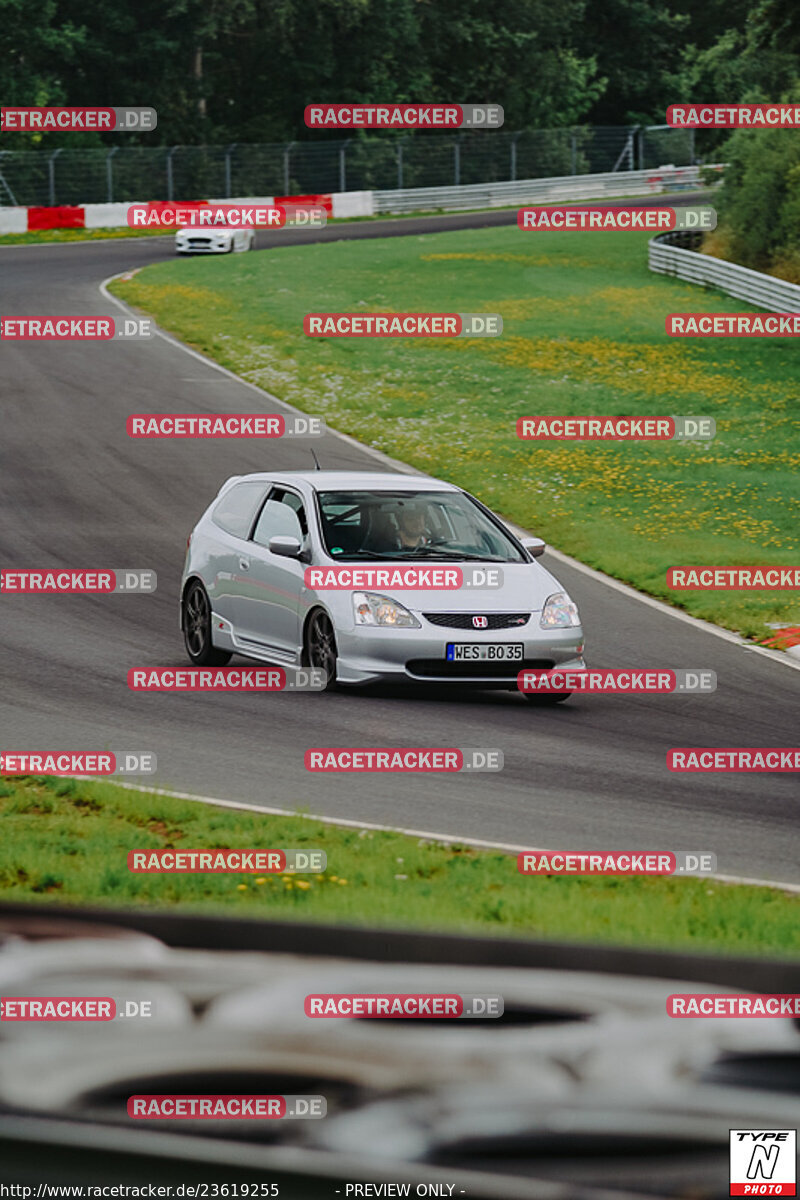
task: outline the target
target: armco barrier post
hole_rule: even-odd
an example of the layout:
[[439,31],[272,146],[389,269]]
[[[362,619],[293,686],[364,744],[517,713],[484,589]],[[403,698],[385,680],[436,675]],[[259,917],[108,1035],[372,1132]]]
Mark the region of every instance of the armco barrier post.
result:
[[48,163],[49,191],[49,205],[54,208],[56,204],[55,191],[55,160],[62,152],[62,148],[57,148],[50,156]]
[[346,150],[353,139],[349,138],[344,141],[339,152],[339,192],[343,194],[346,190]]
[[[17,203],[16,198],[13,192],[1,170],[0,171],[0,186],[5,189],[12,206],[16,207]],[[0,161],[11,152],[0,150]]]
[[402,137],[398,139],[397,147],[397,184],[398,190],[403,190],[403,148],[405,139]]
[[172,202],[174,198],[173,171],[173,166],[172,159],[174,154],[177,150],[179,146],[174,146],[167,150],[166,159],[167,196],[168,202]]
[[113,176],[112,159],[120,147],[114,146],[109,151],[106,157],[107,194],[107,203],[113,203]]
[[510,144],[510,181],[516,181],[517,175],[517,142],[521,134],[521,130],[512,134]]
[[296,143],[293,141],[286,144],[283,153],[284,187],[284,195],[290,195],[290,154],[292,149]]

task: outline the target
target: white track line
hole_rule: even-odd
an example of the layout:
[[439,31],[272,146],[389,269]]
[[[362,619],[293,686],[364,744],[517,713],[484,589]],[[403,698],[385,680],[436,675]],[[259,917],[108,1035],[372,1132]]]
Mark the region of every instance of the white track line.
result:
[[[279,816],[319,822],[331,826],[398,834],[450,845],[456,844],[472,846],[479,849],[494,850],[517,854],[522,853],[551,854],[555,851],[520,844],[499,842],[356,820],[311,814],[275,807],[226,800],[165,789],[145,787],[127,781],[123,782],[112,776],[101,778],[83,775],[71,777],[92,782],[110,783],[125,789],[155,795],[201,803],[207,805],[273,816]],[[686,872],[680,876],[730,883],[774,888],[793,893],[800,893],[800,884],[794,884],[721,874]]]
[[[788,654],[752,644],[730,631],[714,624],[694,617],[659,600],[639,592],[633,588],[594,569],[549,545],[547,553],[578,571],[609,587],[662,613],[702,631],[795,670],[800,670],[800,661],[796,661]],[[307,417],[307,414],[241,377],[156,327],[155,333],[169,343],[198,360],[257,393],[260,397],[290,413]],[[356,440],[328,426],[326,421],[326,432],[382,463],[405,473],[428,477],[425,473]],[[133,309],[108,291],[108,284],[114,280],[137,272],[121,272],[106,279],[98,286],[102,296],[130,315],[135,315]],[[506,520],[506,523],[521,536],[532,536],[526,531]]]

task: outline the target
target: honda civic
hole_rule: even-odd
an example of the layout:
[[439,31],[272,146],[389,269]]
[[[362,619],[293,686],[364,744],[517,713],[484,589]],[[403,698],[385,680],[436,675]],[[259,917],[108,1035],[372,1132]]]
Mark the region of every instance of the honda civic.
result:
[[[223,666],[235,654],[287,667],[316,667],[328,687],[391,682],[516,690],[518,673],[524,669],[582,668],[584,638],[577,607],[556,578],[538,560],[546,546],[539,538],[519,538],[478,499],[452,484],[423,476],[319,470],[249,474],[228,479],[189,536],[182,579],[180,623],[188,656],[195,665]],[[570,693],[543,693],[530,699],[553,704]]]

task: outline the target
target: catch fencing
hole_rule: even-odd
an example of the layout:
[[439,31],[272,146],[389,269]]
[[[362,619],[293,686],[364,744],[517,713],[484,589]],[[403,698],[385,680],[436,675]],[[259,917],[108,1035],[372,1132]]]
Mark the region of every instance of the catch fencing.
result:
[[664,164],[687,166],[695,164],[695,131],[656,126],[583,126],[543,130],[464,132],[454,135],[397,133],[269,144],[233,143],[222,146],[162,146],[124,145],[28,150],[0,149],[0,206],[60,206],[152,200],[185,200],[210,195],[218,197],[314,194],[353,191],[448,187],[536,178],[644,170]]

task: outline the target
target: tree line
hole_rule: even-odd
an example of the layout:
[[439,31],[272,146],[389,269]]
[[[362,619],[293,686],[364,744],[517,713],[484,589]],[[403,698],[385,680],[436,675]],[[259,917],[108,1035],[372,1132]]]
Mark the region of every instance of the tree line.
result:
[[[0,0],[0,100],[3,104],[150,105],[159,110],[158,130],[140,138],[147,145],[277,142],[325,136],[303,125],[304,105],[317,101],[483,101],[503,104],[507,129],[548,128],[585,124],[661,123],[668,104],[683,100],[775,100],[795,86],[800,75],[800,8],[789,0],[617,0],[435,0],[161,0],[43,0],[32,8],[27,0]],[[134,134],[13,134],[2,136],[3,148],[26,149],[133,141]]]
[[[0,134],[0,149],[27,150],[90,145],[226,145],[343,137],[342,132],[310,132],[303,123],[303,109],[310,102],[444,101],[501,103],[507,130],[663,123],[668,104],[681,101],[720,102],[800,100],[800,5],[791,0],[565,0],[363,0],[84,0],[0,0],[0,104],[151,106],[158,110],[158,129],[151,134],[19,133]],[[774,269],[800,281],[800,133],[782,131],[703,132],[703,155],[730,164],[718,205],[723,224],[719,252],[758,269]]]

